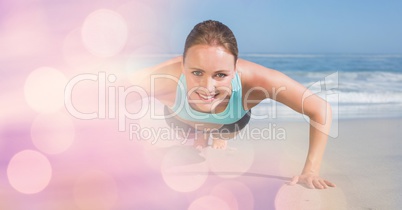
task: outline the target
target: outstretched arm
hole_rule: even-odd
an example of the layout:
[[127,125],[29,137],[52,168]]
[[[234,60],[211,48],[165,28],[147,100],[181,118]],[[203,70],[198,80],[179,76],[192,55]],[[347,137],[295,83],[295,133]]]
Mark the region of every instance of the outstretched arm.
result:
[[291,182],[291,184],[301,183],[305,185],[310,188],[326,189],[328,186],[333,187],[336,185],[327,180],[322,179],[320,176],[320,168],[327,141],[332,119],[332,114],[330,105],[325,101],[319,97],[315,95],[310,93],[310,91],[306,90],[306,94],[302,106],[302,113],[307,115],[310,119],[309,149],[303,171],[300,176],[295,176]]
[[[296,111],[309,117],[310,121],[309,149],[304,167],[300,175],[293,178],[291,184],[301,183],[310,188],[323,189],[329,186],[334,187],[334,184],[320,177],[320,168],[327,141],[332,119],[331,107],[325,100],[314,94],[305,87],[282,73],[247,61],[242,61],[243,72],[251,72],[244,78],[247,80],[252,82],[252,86],[257,86],[262,87],[270,93],[268,94],[257,96],[257,98],[261,98],[267,95],[272,99],[284,104]],[[279,91],[275,92],[275,90],[281,90]]]

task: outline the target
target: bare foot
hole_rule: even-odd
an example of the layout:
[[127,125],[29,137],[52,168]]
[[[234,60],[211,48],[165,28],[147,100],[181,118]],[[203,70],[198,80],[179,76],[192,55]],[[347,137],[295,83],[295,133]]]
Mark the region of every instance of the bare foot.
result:
[[217,149],[226,149],[227,145],[227,140],[223,140],[214,138],[212,144],[212,148]]

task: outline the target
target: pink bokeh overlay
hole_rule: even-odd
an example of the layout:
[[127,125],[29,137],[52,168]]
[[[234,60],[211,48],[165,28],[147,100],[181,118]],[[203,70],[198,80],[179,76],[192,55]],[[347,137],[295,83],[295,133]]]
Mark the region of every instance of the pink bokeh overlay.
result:
[[[148,114],[138,119],[122,119],[122,113],[136,113],[141,106],[140,102],[125,100],[135,94],[125,94],[124,89],[130,86],[135,78],[130,77],[132,72],[147,64],[142,58],[161,54],[169,56],[176,53],[174,49],[180,49],[176,35],[180,33],[185,36],[189,31],[180,31],[179,25],[183,18],[176,10],[181,1],[58,1],[33,0],[29,1],[1,1],[0,6],[1,86],[0,122],[0,209],[210,209],[233,210],[253,209],[259,207],[269,209],[274,206],[275,195],[286,179],[269,175],[280,171],[279,162],[268,164],[258,158],[264,157],[253,143],[240,141],[231,145],[236,149],[221,151],[207,149],[200,153],[191,147],[191,140],[186,141],[170,134],[170,128],[163,119],[151,119]],[[131,129],[134,125],[149,129],[149,133],[133,134]],[[158,101],[153,101],[155,113],[163,113],[163,107]],[[73,85],[67,85],[81,75],[83,79]],[[159,135],[153,135],[151,131],[160,131]],[[77,111],[75,116],[71,110]]]

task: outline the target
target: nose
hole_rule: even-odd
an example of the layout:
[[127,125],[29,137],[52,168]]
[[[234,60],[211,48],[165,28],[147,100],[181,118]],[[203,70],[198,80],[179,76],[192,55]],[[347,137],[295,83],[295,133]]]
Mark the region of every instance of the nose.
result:
[[202,81],[201,86],[201,87],[207,89],[205,90],[209,92],[205,94],[207,94],[214,93],[215,91],[215,80],[212,78],[206,78]]

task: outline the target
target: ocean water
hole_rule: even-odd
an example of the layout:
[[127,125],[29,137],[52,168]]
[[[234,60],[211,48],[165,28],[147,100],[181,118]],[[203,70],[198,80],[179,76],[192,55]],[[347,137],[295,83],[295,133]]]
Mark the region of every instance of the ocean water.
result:
[[[333,55],[315,54],[248,54],[241,57],[267,67],[279,70],[308,88],[330,102],[333,110],[333,114],[334,118],[344,119],[365,118],[402,117],[402,55],[332,54]],[[272,107],[270,112],[275,118],[289,119],[301,118],[299,114],[281,105],[276,105],[276,111],[274,114],[272,110],[273,102],[266,101],[257,108],[256,112],[264,112],[264,109]]]
[[[402,55],[370,54],[240,54],[239,57],[282,72],[307,87],[312,91],[331,103],[333,113],[333,118],[341,119],[402,117]],[[253,113],[260,116],[266,116],[280,120],[285,120],[306,119],[303,115],[294,111],[283,105],[270,100],[266,100],[253,109]],[[154,65],[176,55],[154,55],[152,56],[142,56],[130,60],[129,68],[133,71],[133,67],[139,69]]]

